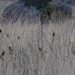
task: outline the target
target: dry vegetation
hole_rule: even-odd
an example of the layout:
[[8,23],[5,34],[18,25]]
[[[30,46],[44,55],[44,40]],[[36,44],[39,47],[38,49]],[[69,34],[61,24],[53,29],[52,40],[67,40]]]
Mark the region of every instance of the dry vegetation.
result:
[[74,19],[66,20],[64,23],[60,21],[61,22],[55,23],[49,22],[49,24],[45,24],[41,25],[39,18],[35,18],[39,20],[35,22],[35,20],[32,21],[32,24],[28,19],[24,22],[23,26],[19,20],[18,22],[11,24],[12,23],[6,24],[0,24],[0,75],[75,75],[75,21]]

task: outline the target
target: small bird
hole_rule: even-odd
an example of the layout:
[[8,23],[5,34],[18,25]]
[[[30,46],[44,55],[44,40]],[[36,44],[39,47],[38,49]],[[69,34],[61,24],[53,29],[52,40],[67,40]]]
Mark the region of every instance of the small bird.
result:
[[4,56],[5,55],[5,51],[3,51],[1,55]]
[[41,51],[42,51],[42,48],[37,48]]
[[18,39],[20,39],[20,36],[18,36]]
[[9,46],[9,53],[12,54],[13,52],[12,48]]
[[1,28],[0,30],[0,34],[2,32]]
[[3,57],[5,55],[5,51],[4,50],[0,56],[1,59],[4,60]]
[[12,49],[9,45],[9,50],[13,51],[12,50]]
[[55,32],[53,32],[52,36],[54,37],[55,36]]

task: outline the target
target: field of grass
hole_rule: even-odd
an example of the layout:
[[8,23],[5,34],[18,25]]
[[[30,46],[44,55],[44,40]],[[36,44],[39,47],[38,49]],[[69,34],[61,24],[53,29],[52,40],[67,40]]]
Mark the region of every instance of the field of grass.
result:
[[47,24],[45,24],[41,25],[40,19],[39,21],[35,23],[34,21],[31,23],[30,24],[28,19],[22,26],[21,23],[20,21],[19,21],[13,24],[9,23],[10,24],[0,24],[0,75],[75,75],[75,20],[74,18],[69,20],[68,19],[64,22],[60,22],[62,21],[56,23],[50,22]]

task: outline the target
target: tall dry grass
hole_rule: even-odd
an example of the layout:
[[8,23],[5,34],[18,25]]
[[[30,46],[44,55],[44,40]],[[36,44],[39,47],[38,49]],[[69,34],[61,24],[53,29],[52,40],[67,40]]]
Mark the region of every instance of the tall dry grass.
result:
[[63,22],[62,21],[55,23],[51,22],[51,21],[47,24],[42,24],[41,26],[41,23],[38,17],[34,17],[35,20],[31,19],[31,22],[28,18],[22,25],[21,23],[21,19],[14,23],[9,22],[9,24],[0,24],[0,75],[75,75],[75,20],[73,19],[67,20]]

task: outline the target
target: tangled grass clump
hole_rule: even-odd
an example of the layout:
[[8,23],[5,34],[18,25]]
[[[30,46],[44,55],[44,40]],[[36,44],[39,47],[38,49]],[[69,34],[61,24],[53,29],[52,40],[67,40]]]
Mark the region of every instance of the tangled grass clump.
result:
[[26,22],[31,23],[31,22],[35,22],[35,23],[39,21],[45,22],[49,22],[47,21],[52,20],[50,21],[54,20],[56,21],[57,19],[57,22],[60,18],[61,21],[63,18],[61,13],[58,9],[57,11],[57,6],[60,6],[58,4],[54,5],[56,4],[49,4],[50,1],[53,1],[51,0],[42,0],[44,1],[40,0],[35,0],[37,1],[33,0],[21,0],[24,2],[20,3],[22,2],[18,2],[14,4],[10,5],[7,7],[6,8],[2,14],[2,21],[3,23],[7,23],[11,22],[14,23],[18,21],[19,19],[22,23]]
[[[2,13],[2,21],[3,23],[9,23],[9,22],[12,22],[12,23],[17,22],[20,18],[21,22],[29,21],[28,22],[33,22],[33,21],[36,22],[36,19],[38,21],[40,20],[40,15],[41,15],[40,7],[41,9],[46,9],[46,7],[49,1],[52,1],[52,0],[44,0],[42,1],[42,0],[37,0],[35,1],[35,0],[21,0],[21,2],[17,2],[17,3],[8,6],[8,7],[7,6],[3,13]],[[47,10],[46,10],[47,13]],[[21,4],[22,3],[22,4]],[[43,13],[43,12],[42,13]],[[44,14],[43,15],[44,15]]]
[[20,18],[20,20],[23,24],[26,20],[28,22],[29,20],[29,23],[34,22],[40,21],[39,20],[39,11],[34,8],[36,7],[31,6],[30,8],[28,7],[23,6],[25,5],[17,4],[18,5],[14,4],[13,7],[8,7],[10,8],[6,11],[2,13],[2,22],[5,23],[10,23],[8,22],[14,23],[18,21]]

